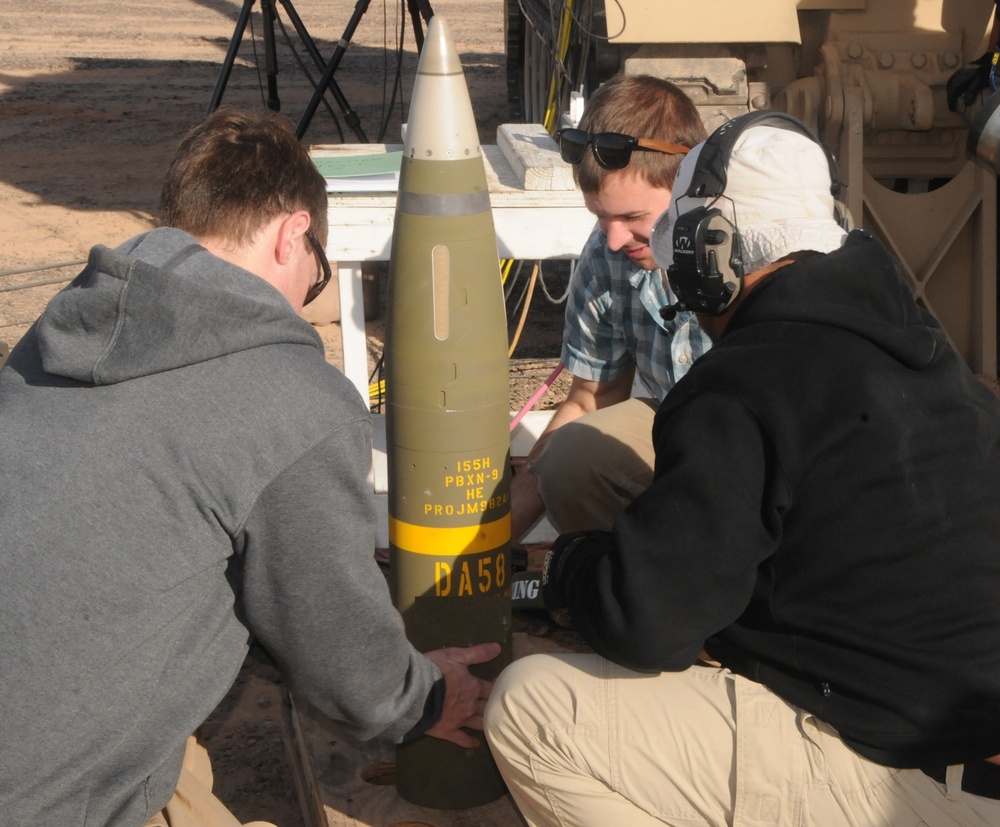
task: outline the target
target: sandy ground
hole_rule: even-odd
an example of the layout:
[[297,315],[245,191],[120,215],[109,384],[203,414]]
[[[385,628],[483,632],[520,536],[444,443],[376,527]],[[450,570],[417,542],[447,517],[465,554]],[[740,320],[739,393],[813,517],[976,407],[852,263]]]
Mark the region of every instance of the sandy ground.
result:
[[[54,293],[78,271],[92,244],[115,245],[154,225],[161,177],[182,134],[204,117],[215,90],[221,87],[223,103],[262,107],[264,51],[259,3],[255,3],[228,82],[220,87],[220,72],[242,5],[238,0],[72,0],[24,0],[5,5],[0,24],[0,339],[13,346]],[[252,654],[232,691],[204,728],[216,767],[216,790],[242,820],[267,819],[285,827],[302,825],[280,735],[280,679],[266,659]],[[376,142],[386,112],[385,142],[396,142],[417,59],[409,18],[401,20],[399,1],[371,4],[359,19],[335,77],[349,109],[356,111],[366,138]],[[483,143],[494,143],[496,126],[507,119],[501,0],[432,0],[433,9],[448,20],[461,55]],[[557,362],[562,310],[537,291],[512,366],[512,405],[519,407]],[[322,56],[330,55],[361,5],[353,0],[296,0],[293,6]],[[282,112],[298,123],[313,89],[277,26],[278,92]],[[343,110],[331,100],[334,115],[320,107],[310,122],[304,140],[308,144],[354,142],[360,138],[344,125]],[[401,24],[406,28],[402,66],[403,96],[389,107],[395,61],[393,47]],[[296,37],[285,0],[278,0],[279,16],[314,79],[320,75]],[[338,363],[338,326],[321,327],[331,361]],[[369,324],[369,346],[375,356],[382,341],[379,319]],[[540,404],[549,408],[565,389],[565,375]],[[515,285],[509,303],[512,331],[517,323],[519,286]],[[549,290],[558,295],[564,286],[556,273]]]

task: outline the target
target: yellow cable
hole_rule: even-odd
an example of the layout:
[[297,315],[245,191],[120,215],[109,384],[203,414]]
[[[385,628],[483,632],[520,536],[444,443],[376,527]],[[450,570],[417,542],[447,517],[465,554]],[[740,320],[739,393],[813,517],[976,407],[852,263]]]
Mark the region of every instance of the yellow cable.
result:
[[508,359],[512,356],[518,342],[525,323],[539,271],[539,262],[535,261],[530,278],[526,296],[525,297],[520,318],[511,345],[509,346]]
[[556,53],[558,57],[552,67],[552,78],[549,84],[549,98],[545,110],[545,129],[551,133],[555,127],[555,122],[559,115],[558,109],[559,87],[561,86],[559,68],[566,57],[567,44],[566,7],[564,6],[559,22],[559,33],[556,39]]
[[514,259],[501,259],[501,279],[502,285],[505,285],[511,270],[514,263]]
[[564,6],[562,11],[556,47],[558,58],[553,67],[547,105],[543,123],[547,131],[551,133],[554,131],[558,117],[558,91],[561,86],[561,82],[559,69],[564,63],[569,49],[573,20],[571,12],[574,5],[574,0],[564,0]]

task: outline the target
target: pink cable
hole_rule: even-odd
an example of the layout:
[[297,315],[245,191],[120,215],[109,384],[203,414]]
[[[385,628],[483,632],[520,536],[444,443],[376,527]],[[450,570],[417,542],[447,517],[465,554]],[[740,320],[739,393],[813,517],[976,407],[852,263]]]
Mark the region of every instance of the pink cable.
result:
[[533,407],[549,388],[564,367],[563,363],[559,363],[525,405],[515,416],[512,420],[510,426],[512,432],[516,426],[529,410]]

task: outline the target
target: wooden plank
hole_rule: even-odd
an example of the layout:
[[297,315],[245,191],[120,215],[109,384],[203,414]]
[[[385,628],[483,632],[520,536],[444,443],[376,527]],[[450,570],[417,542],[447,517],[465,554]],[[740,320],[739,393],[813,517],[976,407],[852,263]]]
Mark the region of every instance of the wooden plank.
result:
[[307,827],[328,827],[321,792],[319,788],[311,751],[308,747],[308,740],[301,726],[301,720],[291,695],[284,688],[282,702],[283,738],[304,822]]
[[561,160],[556,143],[541,124],[502,124],[497,129],[497,144],[515,174],[522,189],[530,191],[570,191],[576,189],[571,166]]

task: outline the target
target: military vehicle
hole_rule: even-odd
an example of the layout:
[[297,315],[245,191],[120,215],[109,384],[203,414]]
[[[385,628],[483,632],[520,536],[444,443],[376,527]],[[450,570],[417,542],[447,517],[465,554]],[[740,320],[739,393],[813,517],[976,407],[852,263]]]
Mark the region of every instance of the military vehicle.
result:
[[947,102],[947,82],[964,66],[995,48],[993,0],[703,0],[695,4],[666,0],[505,0],[508,87],[513,119],[543,123],[551,130],[578,117],[589,91],[615,72],[647,73],[674,81],[697,103],[708,131],[737,114],[760,109],[783,110],[805,121],[838,158],[846,203],[855,226],[864,227],[885,242],[905,264],[920,302],[940,319],[955,346],[975,372],[996,377],[997,175],[990,165],[974,158],[966,146],[971,123],[993,93],[988,86],[952,111]]

